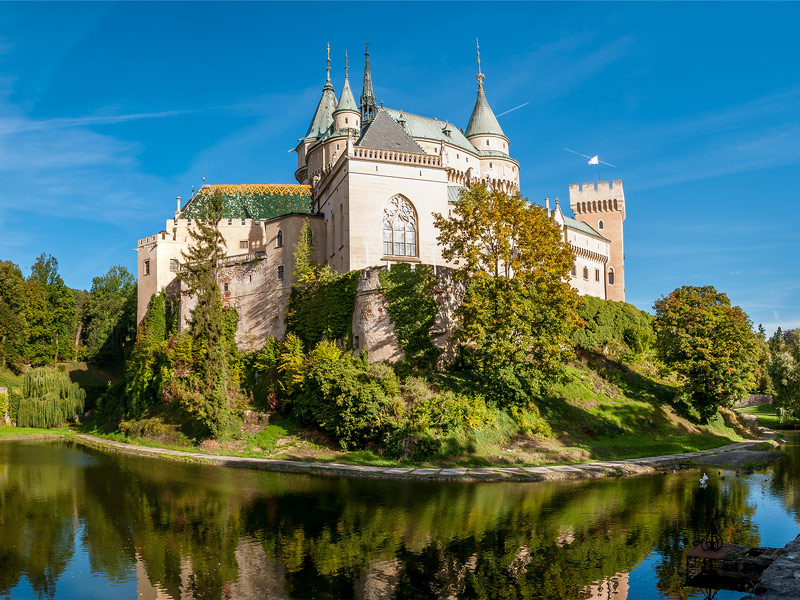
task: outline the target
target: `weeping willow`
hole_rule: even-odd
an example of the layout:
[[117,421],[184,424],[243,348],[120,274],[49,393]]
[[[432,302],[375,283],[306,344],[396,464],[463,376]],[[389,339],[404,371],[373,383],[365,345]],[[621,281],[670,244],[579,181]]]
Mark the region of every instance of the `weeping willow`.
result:
[[17,422],[18,426],[27,427],[47,428],[62,424],[74,419],[84,411],[85,391],[76,383],[71,382],[67,373],[56,369],[45,367],[30,370],[26,374],[23,381],[23,397],[20,402]]

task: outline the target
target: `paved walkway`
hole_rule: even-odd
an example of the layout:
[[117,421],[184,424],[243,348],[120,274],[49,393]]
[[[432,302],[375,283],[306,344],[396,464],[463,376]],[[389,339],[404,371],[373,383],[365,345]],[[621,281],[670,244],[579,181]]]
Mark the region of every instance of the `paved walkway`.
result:
[[[683,467],[702,465],[704,457],[716,456],[728,452],[738,455],[768,441],[763,439],[736,443],[709,450],[674,455],[541,467],[434,468],[383,467],[240,457],[188,452],[141,446],[101,439],[90,435],[79,434],[74,437],[78,442],[87,446],[143,456],[153,456],[185,462],[285,472],[340,476],[427,480],[488,481],[534,481],[576,479],[651,473]],[[716,460],[713,466],[717,469],[720,461]],[[766,454],[752,450],[753,454]]]

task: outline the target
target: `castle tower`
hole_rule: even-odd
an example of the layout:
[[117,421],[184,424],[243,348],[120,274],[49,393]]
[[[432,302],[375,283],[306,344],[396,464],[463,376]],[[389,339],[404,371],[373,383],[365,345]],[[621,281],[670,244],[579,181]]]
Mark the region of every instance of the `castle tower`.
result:
[[362,127],[365,127],[375,116],[377,112],[377,106],[372,84],[369,57],[368,45],[367,43],[365,54],[365,63],[362,93],[360,100],[361,118]]
[[478,151],[493,151],[508,156],[509,152],[509,142],[497,120],[486,98],[483,86],[484,76],[481,71],[479,46],[476,39],[478,70],[476,77],[478,84],[477,99],[464,135]]
[[337,100],[335,92],[330,79],[330,46],[328,43],[327,50],[327,75],[326,82],[323,88],[323,92],[305,138],[311,140],[318,138],[326,132],[333,123],[333,113],[337,105]]
[[570,206],[577,220],[587,224],[603,236],[611,241],[608,262],[606,266],[606,299],[625,302],[624,254],[623,237],[623,224],[626,216],[624,192],[621,180],[614,180],[613,182],[603,181],[596,183],[573,184],[569,186],[570,198]]
[[361,115],[358,106],[356,103],[349,84],[349,66],[346,54],[345,69],[345,79],[341,95],[336,109],[333,113],[334,125],[334,130],[343,130],[354,129],[357,134],[359,132]]

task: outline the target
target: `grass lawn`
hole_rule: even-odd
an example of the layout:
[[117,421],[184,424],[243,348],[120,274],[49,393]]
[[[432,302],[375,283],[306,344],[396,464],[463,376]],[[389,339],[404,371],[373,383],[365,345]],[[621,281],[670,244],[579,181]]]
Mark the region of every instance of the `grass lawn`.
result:
[[54,436],[65,435],[69,436],[73,435],[70,429],[66,428],[42,429],[38,428],[14,427],[0,426],[0,439],[5,438],[27,437],[34,436],[49,435]]
[[782,423],[780,417],[777,413],[775,407],[771,404],[764,405],[739,409],[738,410],[739,413],[756,415],[758,418],[759,425],[770,428],[795,427],[800,425],[800,419],[794,418],[787,419]]

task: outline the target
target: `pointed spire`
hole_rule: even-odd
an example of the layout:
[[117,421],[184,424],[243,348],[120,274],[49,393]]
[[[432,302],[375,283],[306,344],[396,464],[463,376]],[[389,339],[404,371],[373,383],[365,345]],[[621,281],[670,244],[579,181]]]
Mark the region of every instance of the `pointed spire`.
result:
[[478,60],[478,73],[476,77],[478,84],[477,99],[464,135],[468,138],[472,136],[484,134],[505,136],[486,98],[483,86],[483,81],[485,77],[481,71],[479,46],[476,39],[477,54]]
[[324,134],[333,123],[333,112],[337,104],[337,100],[335,92],[330,79],[330,46],[328,43],[327,47],[326,70],[326,82],[323,88],[323,92],[305,138],[317,138]]
[[345,110],[352,111],[358,113],[359,109],[356,103],[349,84],[349,69],[347,52],[346,51],[345,68],[345,74],[346,72],[345,80],[340,98],[338,104],[334,113]]
[[362,127],[373,119],[377,111],[376,101],[373,89],[369,60],[369,51],[367,42],[365,53],[365,63],[362,93],[360,101],[362,120]]

